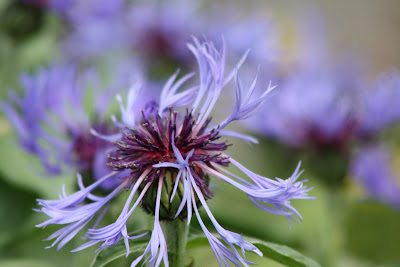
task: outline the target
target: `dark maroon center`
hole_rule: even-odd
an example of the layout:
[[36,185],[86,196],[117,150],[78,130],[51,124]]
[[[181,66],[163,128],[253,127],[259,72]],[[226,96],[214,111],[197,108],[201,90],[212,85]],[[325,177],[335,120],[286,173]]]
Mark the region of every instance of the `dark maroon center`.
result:
[[156,28],[150,28],[146,33],[146,35],[140,43],[140,45],[143,49],[141,50],[144,51],[150,56],[156,58],[160,57],[165,58],[170,57],[173,50],[173,44],[170,43],[170,39],[168,39],[165,35],[167,34]]
[[[195,150],[189,160],[190,169],[197,183],[201,188],[206,189],[206,184],[203,172],[198,164],[201,163],[210,166],[211,162],[226,166],[229,164],[229,158],[221,156],[222,152],[227,149],[228,145],[226,142],[215,142],[220,138],[219,131],[214,129],[206,131],[207,126],[211,119],[209,119],[202,125],[197,134],[193,135],[193,129],[197,126],[196,121],[191,112],[187,110],[185,116],[179,120],[177,112],[170,108],[169,114],[162,118],[158,115],[153,114],[148,120],[144,114],[140,124],[133,129],[128,129],[123,135],[120,141],[115,142],[118,148],[116,152],[109,156],[110,159],[109,166],[116,170],[121,170],[130,169],[132,174],[128,177],[133,182],[146,170],[150,170],[145,180],[152,181],[160,176],[160,169],[151,167],[154,165],[163,162],[177,163],[177,159],[172,147],[172,138],[174,138],[175,145],[185,160],[190,151]],[[162,172],[166,168],[161,168]]]
[[[112,144],[92,135],[88,132],[86,132],[74,138],[73,151],[75,158],[78,163],[80,169],[84,171],[91,171],[93,167],[94,161],[96,156],[99,151],[104,151],[112,146]],[[99,124],[93,127],[97,132],[107,135],[111,133],[110,127],[103,124]]]
[[318,129],[314,127],[310,127],[307,133],[307,138],[311,143],[311,144],[317,148],[331,147],[335,147],[341,149],[346,148],[346,147],[354,136],[356,131],[357,123],[355,120],[349,120],[347,124],[345,124],[342,128],[333,138],[323,133]]

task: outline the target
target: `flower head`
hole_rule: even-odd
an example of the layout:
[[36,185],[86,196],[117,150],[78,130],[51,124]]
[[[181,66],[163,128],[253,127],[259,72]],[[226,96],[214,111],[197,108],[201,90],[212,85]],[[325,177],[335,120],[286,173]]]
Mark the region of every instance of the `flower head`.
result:
[[136,51],[140,51],[139,59],[149,68],[156,63],[161,62],[173,63],[174,66],[178,65],[183,68],[187,66],[189,62],[193,62],[189,51],[186,49],[184,44],[188,42],[193,34],[200,32],[200,26],[197,21],[201,20],[200,16],[195,13],[197,5],[192,2],[176,0],[167,3],[159,2],[139,1],[130,7],[127,18],[130,35],[131,36],[129,41],[131,48]]
[[315,146],[335,146],[339,147],[348,143],[354,135],[356,130],[356,118],[354,101],[357,95],[358,83],[357,78],[350,77],[349,73],[343,70],[337,71],[323,71],[322,70],[304,70],[290,76],[282,82],[279,93],[273,96],[269,105],[265,105],[263,109],[254,118],[252,126],[259,133],[276,138],[290,145],[298,147],[307,144],[312,144]]
[[400,207],[400,199],[399,195],[400,191],[400,185],[391,164],[393,155],[389,148],[382,145],[371,145],[360,149],[354,156],[351,166],[351,173],[355,180],[359,183],[374,197],[382,201],[395,206]]
[[381,76],[375,84],[366,90],[360,90],[359,96],[360,100],[360,109],[358,110],[358,114],[359,134],[363,137],[371,137],[400,120],[400,108],[398,104],[398,99],[400,99],[400,75],[397,71],[392,71]]
[[165,3],[139,1],[134,3],[124,0],[109,1],[105,0],[95,0],[84,1],[70,0],[64,5],[63,1],[53,0],[54,9],[59,10],[70,25],[68,34],[63,42],[63,50],[68,58],[81,62],[99,59],[110,58],[110,53],[113,57],[129,56],[144,66],[146,70],[159,67],[158,71],[171,65],[188,65],[188,60],[192,59],[184,44],[190,40],[190,36],[197,32],[193,17],[193,7],[185,1],[172,1]]
[[[102,134],[111,134],[115,132],[106,121],[106,110],[108,99],[127,82],[127,73],[121,73],[121,77],[113,77],[113,81],[107,90],[93,89],[99,82],[99,78],[96,72],[90,70],[80,77],[74,65],[56,65],[48,68],[43,69],[32,75],[22,75],[20,81],[24,91],[23,97],[19,96],[12,90],[9,94],[9,101],[2,103],[1,108],[13,126],[19,142],[24,150],[38,157],[48,174],[55,175],[65,172],[67,166],[86,173],[91,176],[102,177],[111,170],[105,164],[104,156],[113,145],[90,134],[91,127]],[[93,104],[90,110],[84,106],[85,99],[93,95]]]
[[53,4],[55,9],[58,9],[70,25],[68,34],[62,44],[63,49],[68,59],[73,59],[79,62],[95,59],[109,55],[109,51],[120,52],[126,48],[127,38],[129,34],[126,24],[126,9],[128,5],[127,0],[106,1],[102,0],[76,1],[78,0],[62,1],[55,0]]
[[[143,254],[131,264],[135,267],[148,253],[150,266],[159,266],[162,261],[168,266],[167,246],[160,221],[173,220],[177,218],[186,219],[188,225],[194,213],[197,218],[221,266],[229,261],[237,265],[242,264],[247,267],[250,262],[245,259],[245,251],[252,251],[262,256],[261,252],[249,242],[244,241],[241,235],[224,229],[216,220],[207,205],[206,200],[213,196],[208,186],[210,178],[214,177],[234,186],[245,193],[256,206],[266,211],[285,216],[290,220],[299,214],[291,204],[291,199],[313,199],[307,195],[308,190],[301,181],[297,181],[300,174],[299,166],[290,178],[273,180],[251,172],[225,152],[230,145],[220,140],[224,135],[225,128],[233,121],[246,119],[260,107],[273,87],[269,86],[258,96],[254,98],[255,81],[246,91],[242,86],[238,86],[236,103],[232,113],[220,123],[214,124],[210,115],[228,82],[235,76],[238,85],[240,84],[237,72],[244,59],[240,60],[235,69],[226,76],[225,71],[225,46],[220,52],[210,43],[201,43],[194,39],[194,44],[189,45],[199,64],[199,84],[186,89],[182,88],[192,75],[187,75],[177,80],[177,72],[168,80],[161,93],[158,106],[153,103],[147,109],[143,109],[141,118],[130,116],[133,98],[138,87],[133,86],[125,107],[121,98],[122,122],[116,122],[118,127],[124,126],[123,131],[120,135],[109,138],[115,145],[115,149],[109,156],[109,166],[114,170],[110,175],[104,177],[92,185],[70,195],[62,195],[59,200],[39,200],[40,210],[51,218],[39,226],[45,226],[55,223],[67,225],[49,238],[57,238],[53,245],[62,246],[72,238],[91,220],[97,215],[101,216],[100,212],[117,194],[130,189],[130,194],[121,214],[113,224],[97,229],[93,227],[88,230],[85,236],[90,241],[75,250],[79,250],[103,241],[99,248],[113,245],[123,237],[128,250],[130,238],[127,234],[126,221],[140,202],[145,211],[155,215],[154,226],[149,243]],[[122,183],[106,197],[97,197],[90,192],[100,184],[116,175],[121,175]],[[202,205],[218,233],[227,246],[210,233],[200,218],[198,210]],[[246,178],[234,174],[225,169],[231,164],[241,170]],[[247,141],[250,139],[234,132],[228,132],[233,136]],[[137,200],[132,204],[134,194],[139,194]],[[90,200],[88,204],[83,204],[82,199]],[[238,254],[237,247],[241,250],[243,254]]]

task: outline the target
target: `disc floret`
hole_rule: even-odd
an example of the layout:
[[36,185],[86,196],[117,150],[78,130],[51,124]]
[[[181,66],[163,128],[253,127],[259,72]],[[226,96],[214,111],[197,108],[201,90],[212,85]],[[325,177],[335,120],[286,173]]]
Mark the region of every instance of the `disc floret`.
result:
[[[176,210],[172,210],[174,196],[181,200],[183,187],[182,182],[177,182],[176,189],[174,185],[181,175],[177,169],[173,167],[159,168],[153,168],[153,165],[164,163],[176,164],[178,160],[176,155],[174,149],[178,150],[181,156],[188,159],[187,165],[194,177],[197,185],[208,200],[212,195],[208,187],[209,179],[207,174],[199,167],[198,163],[206,164],[210,166],[211,162],[223,166],[228,166],[230,157],[222,156],[222,152],[228,148],[229,144],[217,141],[221,138],[220,132],[213,128],[208,131],[207,127],[212,119],[207,120],[197,133],[193,135],[193,130],[197,125],[192,110],[186,109],[186,113],[182,118],[179,114],[173,107],[169,107],[165,115],[162,117],[157,113],[152,114],[147,118],[144,111],[140,123],[134,128],[127,127],[123,132],[120,140],[114,142],[118,149],[113,153],[108,155],[109,161],[108,165],[115,171],[129,170],[130,174],[124,178],[130,180],[129,185],[136,182],[145,169],[149,171],[144,180],[146,182],[151,182],[157,185],[156,181],[160,176],[164,177],[163,193],[167,195],[167,203],[163,202],[165,209],[173,213],[165,215],[160,218],[170,218],[175,216]],[[152,201],[143,201],[142,207],[147,211],[153,214],[155,196]],[[150,187],[149,192],[156,191],[156,188]]]

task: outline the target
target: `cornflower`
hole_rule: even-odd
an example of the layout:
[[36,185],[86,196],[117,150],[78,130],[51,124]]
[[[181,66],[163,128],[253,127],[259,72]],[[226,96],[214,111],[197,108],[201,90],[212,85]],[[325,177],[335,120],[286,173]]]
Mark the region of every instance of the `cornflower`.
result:
[[78,1],[76,0],[64,1],[54,0],[54,9],[59,9],[62,16],[69,24],[69,31],[65,39],[62,43],[62,51],[69,60],[72,59],[78,62],[84,62],[105,57],[105,55],[110,55],[110,51],[114,51],[113,54],[115,57],[116,52],[121,52],[126,50],[126,44],[130,35],[128,30],[125,11],[128,6],[127,0],[117,0],[113,1],[101,0]]
[[348,77],[351,76],[342,70],[339,71],[313,70],[302,70],[297,73],[290,75],[287,79],[283,80],[279,94],[274,95],[270,105],[265,105],[262,110],[249,125],[256,131],[262,134],[273,137],[291,146],[298,147],[304,146],[310,144],[316,147],[323,147],[327,146],[336,147],[342,147],[348,144],[351,139],[355,134],[357,125],[353,102],[357,95],[358,83],[357,79]]
[[356,182],[360,184],[369,192],[371,196],[383,202],[393,206],[399,207],[400,203],[398,195],[400,191],[400,185],[397,177],[391,165],[394,160],[394,154],[392,150],[389,146],[380,140],[379,135],[388,128],[398,123],[400,119],[400,110],[397,103],[400,96],[400,76],[398,71],[389,71],[380,76],[374,84],[365,90],[360,91],[359,98],[360,107],[357,111],[358,119],[358,134],[361,147],[353,153],[353,157],[351,162],[350,171]]
[[361,184],[373,197],[393,206],[398,207],[400,206],[400,200],[399,196],[400,190],[400,186],[392,164],[393,158],[393,153],[386,145],[378,144],[365,146],[355,153],[351,163],[351,174],[357,183]]
[[190,52],[186,49],[185,44],[190,41],[191,36],[201,32],[205,34],[209,32],[204,25],[201,25],[202,17],[198,12],[199,7],[198,3],[176,0],[167,3],[159,2],[139,1],[131,5],[126,15],[129,32],[129,44],[134,52],[138,54],[137,60],[140,60],[143,65],[148,69],[154,68],[155,63],[161,64],[159,67],[167,68],[171,65],[176,66],[177,64],[181,68],[190,66],[193,61]]
[[388,71],[381,75],[374,84],[365,90],[360,90],[359,95],[359,99],[360,107],[357,111],[357,118],[359,127],[358,132],[359,136],[363,138],[369,139],[374,137],[387,128],[400,121],[400,108],[398,104],[398,100],[400,97],[400,75],[398,71],[391,70],[393,71]]
[[[245,59],[245,55],[229,74],[225,76],[225,46],[219,51],[210,43],[201,43],[194,39],[194,43],[187,45],[196,58],[199,68],[199,84],[193,87],[181,88],[194,74],[188,74],[177,80],[178,72],[171,76],[161,91],[159,103],[152,103],[145,108],[140,119],[131,112],[140,86],[136,83],[129,92],[126,107],[120,96],[122,119],[116,125],[122,129],[122,133],[117,136],[107,137],[93,131],[94,134],[115,144],[114,150],[109,156],[109,166],[114,170],[88,187],[84,186],[78,174],[80,190],[70,195],[63,192],[58,200],[38,200],[40,211],[51,218],[36,227],[45,227],[52,224],[66,225],[47,239],[56,239],[50,247],[56,246],[60,249],[91,221],[97,216],[101,219],[103,211],[112,199],[123,192],[130,192],[121,213],[115,222],[100,228],[90,227],[85,234],[87,242],[72,251],[78,251],[99,243],[98,249],[112,246],[124,239],[128,257],[130,247],[129,240],[139,238],[146,234],[130,236],[127,229],[127,221],[139,204],[148,212],[154,215],[154,227],[148,244],[144,252],[132,262],[131,266],[135,266],[144,259],[151,266],[169,265],[167,241],[160,223],[170,224],[175,220],[186,220],[187,226],[195,215],[220,265],[229,266],[228,260],[237,266],[252,264],[245,258],[245,251],[253,251],[262,257],[262,252],[249,242],[244,241],[241,235],[225,229],[218,223],[206,203],[213,195],[209,188],[209,179],[213,177],[236,187],[247,194],[252,203],[262,210],[285,216],[290,222],[301,216],[291,204],[291,199],[313,199],[306,194],[311,189],[305,187],[302,181],[297,181],[301,173],[299,164],[289,179],[270,179],[252,172],[224,152],[230,145],[218,140],[224,135],[248,141],[254,141],[250,137],[225,129],[231,122],[245,119],[254,114],[274,87],[270,85],[258,96],[254,97],[256,78],[245,93],[237,74],[239,68]],[[234,76],[236,84],[236,103],[231,114],[218,124],[212,125],[210,115],[226,85]],[[108,195],[101,197],[93,195],[92,191],[101,184],[119,173],[124,173],[121,184]],[[201,205],[213,224],[220,238],[213,235],[204,223],[198,212]],[[231,164],[236,166],[248,179],[236,175],[224,168]],[[175,257],[171,263],[172,267],[177,263]],[[134,202],[134,195],[139,195]],[[182,111],[178,110],[187,107]]]
[[[90,134],[91,127],[104,134],[110,134],[114,131],[106,121],[106,109],[110,97],[127,83],[128,72],[121,72],[119,77],[114,77],[108,88],[100,91],[98,74],[91,70],[80,77],[74,65],[54,65],[38,71],[32,75],[22,74],[19,80],[24,91],[21,97],[13,91],[9,92],[8,101],[1,103],[1,108],[12,125],[17,136],[20,146],[27,152],[39,158],[42,165],[46,171],[46,175],[57,175],[68,172],[71,167],[92,177],[102,177],[110,171],[106,164],[104,156],[113,145]],[[93,95],[91,108],[85,107],[85,99]],[[114,184],[110,180],[108,184],[112,188]],[[103,186],[108,187],[105,183]]]

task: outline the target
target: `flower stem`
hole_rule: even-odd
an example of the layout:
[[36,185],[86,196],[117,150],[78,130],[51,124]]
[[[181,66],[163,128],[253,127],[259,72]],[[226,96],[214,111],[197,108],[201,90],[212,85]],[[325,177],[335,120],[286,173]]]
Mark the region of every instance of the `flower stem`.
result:
[[168,250],[169,265],[175,267],[184,267],[185,257],[185,251],[188,238],[188,227],[185,220],[175,219],[176,220],[162,222],[162,225],[164,229],[164,232],[166,239]]
[[328,225],[329,231],[327,234],[327,238],[329,241],[329,249],[325,253],[326,261],[324,266],[338,266],[338,259],[342,256],[343,252],[344,243],[345,235],[344,230],[345,216],[347,208],[342,192],[337,188],[332,188],[328,193],[327,205],[331,215],[330,225]]

